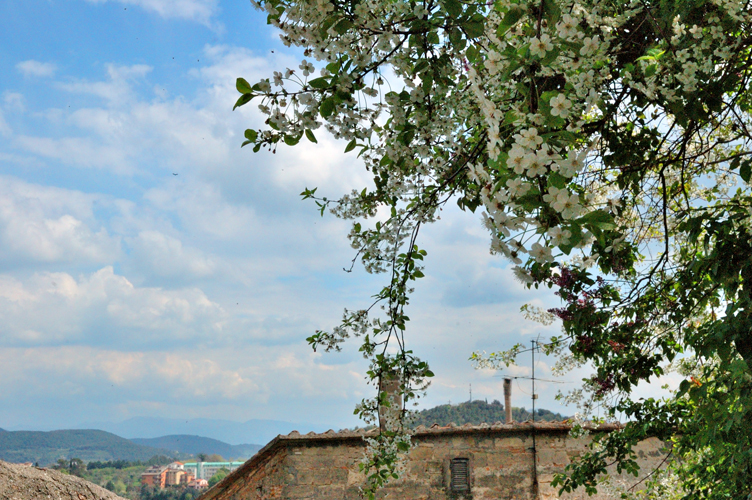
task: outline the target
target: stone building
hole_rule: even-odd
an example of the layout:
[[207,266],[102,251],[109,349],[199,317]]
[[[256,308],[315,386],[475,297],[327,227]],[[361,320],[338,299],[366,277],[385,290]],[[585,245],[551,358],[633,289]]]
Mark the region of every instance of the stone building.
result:
[[141,485],[154,486],[162,488],[169,486],[188,484],[196,478],[190,471],[186,471],[182,462],[173,462],[169,464],[161,466],[157,465],[147,468],[145,472],[141,474]]
[[[413,437],[414,446],[409,453],[405,475],[382,490],[378,497],[410,500],[427,499],[518,500],[546,500],[559,498],[555,489],[550,486],[554,474],[562,471],[569,462],[585,450],[590,437],[572,438],[568,436],[571,426],[565,423],[537,423],[501,424],[491,424],[418,428]],[[359,500],[359,489],[365,478],[357,466],[365,448],[364,432],[344,431],[302,435],[295,431],[274,439],[242,466],[201,496],[199,500],[259,500],[263,499],[308,500]],[[660,440],[650,439],[641,443],[638,449],[639,461],[645,474],[661,464],[665,455]],[[568,499],[595,498],[606,499],[606,494],[590,498],[581,490],[575,495],[562,496]],[[617,429],[612,424],[593,428],[591,432],[609,432]],[[614,478],[633,485],[642,478]]]

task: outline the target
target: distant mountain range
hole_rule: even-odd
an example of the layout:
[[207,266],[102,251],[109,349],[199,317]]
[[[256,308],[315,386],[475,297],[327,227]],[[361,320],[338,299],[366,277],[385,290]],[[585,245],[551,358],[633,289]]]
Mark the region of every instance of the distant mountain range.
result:
[[157,455],[185,460],[200,453],[220,455],[227,459],[248,459],[260,449],[262,445],[252,444],[231,445],[218,440],[198,436],[182,435],[163,436],[158,438],[129,440],[108,432],[97,430],[60,430],[51,432],[33,431],[0,431],[0,460],[17,463],[32,462],[47,465],[54,463],[59,459],[67,459],[78,458],[86,462],[93,461],[105,462],[118,460],[137,461],[145,461]]
[[173,419],[153,417],[136,417],[120,422],[87,422],[75,427],[80,428],[101,429],[129,439],[156,438],[165,436],[180,435],[202,436],[234,445],[240,445],[248,443],[265,444],[279,434],[286,434],[294,430],[304,433],[312,431],[317,432],[323,432],[331,428],[326,426],[307,423],[294,423],[282,421],[253,419],[245,422],[239,422],[217,419]]
[[59,459],[79,458],[85,461],[136,460],[144,461],[156,455],[178,456],[177,454],[163,449],[140,445],[118,436],[101,430],[59,430],[50,432],[30,431],[5,431],[0,433],[0,459],[10,462],[37,462],[43,465],[54,463]]
[[194,455],[195,456],[200,453],[211,454],[217,454],[229,460],[240,458],[245,459],[249,458],[262,448],[262,445],[256,444],[251,444],[231,445],[218,440],[199,436],[187,435],[171,435],[154,438],[135,438],[130,440],[134,443],[155,448],[170,450],[177,453]]

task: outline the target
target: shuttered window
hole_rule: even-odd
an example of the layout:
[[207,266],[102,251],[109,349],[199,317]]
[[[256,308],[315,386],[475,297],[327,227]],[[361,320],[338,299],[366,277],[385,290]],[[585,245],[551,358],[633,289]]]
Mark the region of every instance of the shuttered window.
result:
[[455,458],[451,460],[450,465],[451,479],[450,488],[452,492],[466,492],[470,491],[469,463],[469,459],[465,458]]

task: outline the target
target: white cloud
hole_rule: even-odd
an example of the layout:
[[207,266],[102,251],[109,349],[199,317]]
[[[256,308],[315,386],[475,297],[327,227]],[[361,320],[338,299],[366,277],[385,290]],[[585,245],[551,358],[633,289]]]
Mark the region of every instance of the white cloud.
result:
[[0,110],[0,135],[5,136],[10,136],[12,132],[11,128],[10,127],[4,118],[2,110]]
[[40,262],[45,263],[106,263],[117,257],[120,251],[119,239],[113,236],[94,219],[93,204],[107,202],[105,198],[64,189],[31,184],[7,177],[0,177],[0,266],[7,268],[20,263]]
[[114,104],[118,104],[122,105],[133,98],[133,92],[132,87],[133,83],[143,79],[153,70],[151,66],[140,64],[128,66],[111,64],[106,64],[106,70],[108,79],[104,81],[93,82],[84,80],[60,84],[60,88],[70,92],[94,95],[105,99]]
[[[147,11],[155,13],[164,18],[177,18],[195,21],[205,24],[209,24],[210,20],[218,12],[218,0],[112,0],[127,5],[134,5],[142,8]],[[86,0],[92,3],[104,3],[108,0]]]
[[[275,412],[280,420],[328,421],[334,426],[343,420],[352,425],[351,409],[361,396],[362,378],[352,364],[329,365],[305,346],[240,347],[213,349],[197,349],[175,342],[169,350],[127,353],[87,346],[69,346],[34,348],[3,348],[0,352],[0,400],[28,398],[37,401],[72,398],[78,405],[78,423],[84,420],[80,415],[109,415],[114,421],[151,413],[166,417],[201,417],[235,419],[266,418]],[[30,417],[8,405],[0,408],[0,420],[6,422]],[[305,416],[300,416],[302,407],[306,408]]]
[[57,139],[46,137],[38,137],[21,135],[14,138],[14,143],[23,150],[47,159],[56,160],[65,165],[82,168],[94,168],[108,170],[121,175],[130,175],[137,171],[133,157],[134,151],[108,144],[104,144],[90,137],[69,137]]
[[185,342],[210,342],[221,335],[227,315],[219,305],[209,300],[203,292],[195,287],[169,291],[153,287],[136,287],[124,277],[115,274],[112,267],[105,267],[96,272],[76,278],[66,273],[36,273],[24,282],[9,276],[0,276],[0,314],[3,318],[3,331],[0,340],[5,346],[35,346],[67,344],[112,345],[124,350],[156,349],[160,346],[175,345]]
[[16,92],[6,91],[2,94],[4,106],[8,111],[14,111],[23,112],[25,109],[25,98],[23,94]]
[[53,77],[58,67],[55,64],[47,62],[41,62],[34,60],[26,60],[16,64],[16,69],[26,77]]
[[157,231],[141,231],[136,238],[129,238],[128,242],[132,249],[130,266],[134,267],[141,273],[146,273],[156,277],[172,279],[194,279],[198,277],[207,277],[214,272],[216,265],[214,261],[198,249],[184,246],[180,240]]

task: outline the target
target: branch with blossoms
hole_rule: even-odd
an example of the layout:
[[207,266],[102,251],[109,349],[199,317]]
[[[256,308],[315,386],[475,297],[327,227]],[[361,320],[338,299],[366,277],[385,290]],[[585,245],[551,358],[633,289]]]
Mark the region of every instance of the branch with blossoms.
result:
[[[563,303],[549,312],[562,323],[563,333],[544,345],[566,368],[592,366],[582,389],[614,419],[624,413],[634,420],[592,457],[572,466],[570,478],[560,483],[564,489],[594,488],[608,452],[628,471],[634,471],[629,450],[636,439],[658,434],[674,443],[676,478],[697,474],[706,486],[684,488],[688,499],[738,498],[752,461],[741,449],[751,439],[737,423],[752,418],[750,370],[752,357],[752,264],[748,259],[752,229],[752,138],[750,134],[752,23],[749,4],[732,0],[614,2],[603,0],[391,1],[263,0],[258,3],[287,44],[302,47],[306,58],[298,67],[253,84],[238,78],[239,107],[257,99],[266,127],[245,132],[246,143],[256,151],[298,144],[304,135],[312,143],[320,127],[346,142],[345,152],[357,151],[375,186],[334,198],[316,196],[314,188],[301,193],[316,202],[318,211],[354,221],[348,237],[366,271],[391,275],[369,308],[345,312],[341,325],[308,338],[313,347],[335,350],[349,337],[358,337],[374,383],[390,370],[401,373],[401,392],[410,400],[431,372],[407,347],[409,284],[423,276],[418,236],[421,225],[437,221],[439,211],[452,199],[464,210],[478,211],[490,237],[490,250],[511,262],[515,276],[530,288],[554,288]],[[632,401],[635,387],[659,377],[679,358],[697,359],[699,386],[688,378],[666,402]],[[389,440],[374,446],[366,467],[373,474],[372,493],[396,473],[402,447]],[[735,463],[735,479],[717,482],[695,469],[701,455],[718,464]],[[360,407],[363,416],[376,412],[381,396]],[[734,421],[722,418],[719,400],[731,407]],[[698,416],[725,423],[719,428],[701,422]],[[513,362],[514,349],[498,359]],[[406,431],[398,425],[392,440]]]

